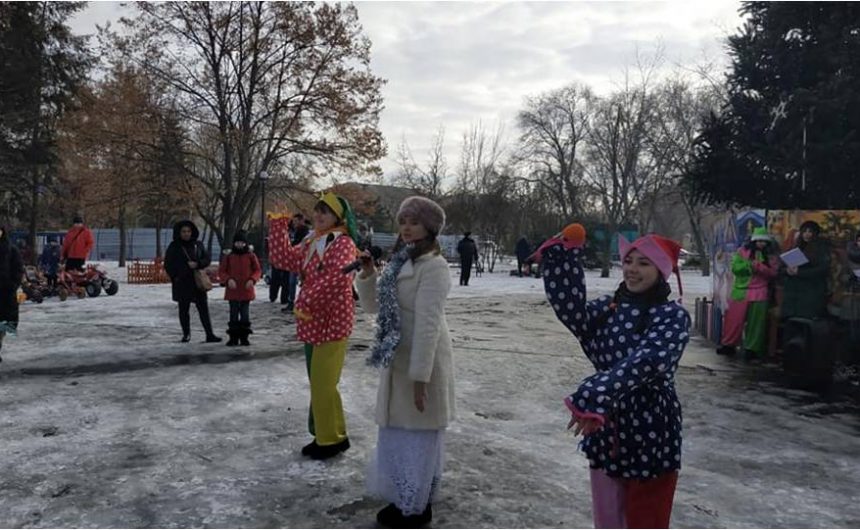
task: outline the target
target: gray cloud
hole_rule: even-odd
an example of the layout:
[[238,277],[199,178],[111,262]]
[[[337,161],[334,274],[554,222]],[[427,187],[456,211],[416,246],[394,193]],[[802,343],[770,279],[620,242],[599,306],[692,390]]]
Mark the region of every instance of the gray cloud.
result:
[[[457,165],[460,138],[472,123],[480,121],[487,125],[504,123],[510,137],[514,132],[513,119],[526,97],[576,81],[592,86],[599,93],[609,92],[622,79],[624,66],[633,61],[637,47],[647,52],[660,40],[667,54],[667,69],[675,62],[689,62],[703,55],[713,58],[724,56],[720,38],[740,24],[736,2],[576,2],[480,4],[448,3],[383,3],[369,2],[357,4],[364,28],[373,42],[373,70],[390,81],[385,88],[386,108],[381,125],[394,153],[401,138],[406,138],[418,159],[422,159],[440,123],[445,126],[449,166]],[[391,156],[382,164],[388,173],[397,169]]]
[[[669,69],[674,61],[688,63],[703,55],[713,58],[724,57],[721,38],[740,24],[737,2],[718,1],[706,2],[556,2],[504,3],[360,2],[356,5],[366,33],[372,42],[372,67],[375,73],[389,80],[384,89],[386,107],[380,125],[389,143],[391,156],[381,163],[387,174],[397,169],[393,156],[401,139],[405,137],[419,160],[423,158],[439,125],[445,125],[448,162],[453,167],[458,162],[460,138],[472,123],[482,122],[489,127],[504,122],[510,137],[514,132],[513,119],[526,97],[576,81],[589,85],[599,93],[609,92],[622,78],[624,66],[632,62],[637,48],[647,51],[662,41]],[[93,33],[95,24],[117,19],[122,13],[117,3],[92,3],[72,26],[79,33]]]

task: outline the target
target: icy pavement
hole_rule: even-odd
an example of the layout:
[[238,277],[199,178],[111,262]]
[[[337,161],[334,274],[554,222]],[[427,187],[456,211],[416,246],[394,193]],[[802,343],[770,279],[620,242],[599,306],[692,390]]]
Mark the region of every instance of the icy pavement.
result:
[[[364,470],[375,441],[373,414],[377,374],[363,363],[372,332],[371,320],[360,314],[341,384],[353,449],[325,464],[304,459],[297,452],[310,439],[305,431],[308,391],[301,346],[293,340],[294,326],[264,294],[250,306],[255,329],[250,349],[203,344],[197,316],[192,315],[193,343],[182,345],[168,286],[131,286],[123,283],[118,296],[23,305],[20,335],[5,342],[0,377],[0,527],[370,527],[381,502],[364,497]],[[457,288],[457,271],[451,270],[455,282],[447,313],[455,342],[459,420],[448,430],[448,458],[441,497],[434,506],[435,527],[590,527],[588,471],[571,433],[565,431],[568,415],[561,401],[590,370],[577,345],[553,316],[542,295],[539,281],[496,274],[473,279],[469,288]],[[772,370],[719,359],[702,342],[694,341],[685,353],[677,384],[684,407],[685,451],[673,520],[674,527],[860,527],[860,418],[856,405],[781,387]],[[709,279],[684,274],[686,303],[708,292]],[[209,297],[217,330],[226,326],[227,307],[218,288]],[[606,280],[589,273],[590,295],[612,291],[620,278]]]

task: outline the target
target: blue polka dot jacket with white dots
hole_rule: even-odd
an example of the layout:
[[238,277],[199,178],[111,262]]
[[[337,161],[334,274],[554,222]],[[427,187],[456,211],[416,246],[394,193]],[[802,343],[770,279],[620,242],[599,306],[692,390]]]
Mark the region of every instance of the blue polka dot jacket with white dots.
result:
[[560,244],[547,249],[544,254],[544,281],[546,294],[558,318],[577,338],[597,372],[583,380],[579,388],[564,401],[575,416],[598,418],[603,424],[602,428],[584,438],[580,445],[592,467],[602,469],[611,477],[645,479],[680,469],[681,455],[681,407],[675,391],[674,375],[684,349],[689,340],[690,316],[681,304],[673,301],[654,306],[625,303],[613,304],[612,297],[606,296],[587,302],[583,270],[578,261],[580,248],[565,250]]

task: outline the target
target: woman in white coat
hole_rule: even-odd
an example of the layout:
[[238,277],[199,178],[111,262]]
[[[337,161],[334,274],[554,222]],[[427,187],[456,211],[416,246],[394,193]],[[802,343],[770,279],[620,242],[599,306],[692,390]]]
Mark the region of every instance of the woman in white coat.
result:
[[362,269],[355,282],[362,308],[367,312],[378,313],[376,340],[367,363],[382,368],[375,415],[379,430],[376,455],[369,469],[368,486],[370,492],[392,503],[377,514],[379,526],[394,528],[415,528],[429,523],[432,518],[431,503],[439,488],[443,464],[444,431],[454,416],[454,387],[452,349],[444,308],[451,283],[447,261],[442,257],[437,237],[444,225],[445,213],[437,203],[421,197],[409,197],[401,204],[397,217],[400,238],[391,259],[378,279],[370,254],[363,254]]

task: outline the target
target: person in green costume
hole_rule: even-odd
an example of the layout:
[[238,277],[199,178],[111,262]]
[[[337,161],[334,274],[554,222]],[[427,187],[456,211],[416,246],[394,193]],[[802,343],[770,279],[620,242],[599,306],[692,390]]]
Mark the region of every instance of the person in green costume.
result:
[[749,241],[738,250],[733,257],[731,266],[734,279],[728,310],[725,316],[721,340],[717,353],[728,355],[734,354],[736,346],[742,344],[747,358],[762,358],[766,351],[767,325],[767,314],[769,306],[769,284],[778,274],[778,261],[775,242],[764,227],[755,228]]

